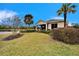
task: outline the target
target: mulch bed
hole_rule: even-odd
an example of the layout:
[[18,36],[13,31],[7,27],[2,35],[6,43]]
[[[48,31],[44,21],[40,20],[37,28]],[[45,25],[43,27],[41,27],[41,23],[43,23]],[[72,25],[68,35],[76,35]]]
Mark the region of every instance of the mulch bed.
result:
[[24,35],[22,34],[14,34],[12,35],[11,35],[7,37],[2,39],[4,41],[12,40],[20,37]]

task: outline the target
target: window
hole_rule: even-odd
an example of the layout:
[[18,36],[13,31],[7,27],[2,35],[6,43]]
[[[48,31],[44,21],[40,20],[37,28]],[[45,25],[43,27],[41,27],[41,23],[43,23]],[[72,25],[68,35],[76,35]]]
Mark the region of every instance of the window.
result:
[[56,28],[57,28],[57,24],[51,24],[51,29]]

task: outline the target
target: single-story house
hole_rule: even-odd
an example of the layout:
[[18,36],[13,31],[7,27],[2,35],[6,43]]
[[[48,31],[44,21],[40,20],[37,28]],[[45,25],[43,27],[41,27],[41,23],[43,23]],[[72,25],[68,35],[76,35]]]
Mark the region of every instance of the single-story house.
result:
[[44,30],[48,30],[49,29],[50,30],[56,28],[64,28],[64,19],[51,19],[49,20],[48,20],[45,22],[42,21],[38,22],[38,27],[39,25],[41,29]]

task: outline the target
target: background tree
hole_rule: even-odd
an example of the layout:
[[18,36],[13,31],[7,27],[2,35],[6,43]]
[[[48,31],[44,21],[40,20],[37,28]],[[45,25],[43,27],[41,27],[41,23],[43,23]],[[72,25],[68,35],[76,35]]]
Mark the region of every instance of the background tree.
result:
[[72,27],[77,28],[79,28],[79,24],[77,23],[72,23]]
[[20,23],[20,20],[18,16],[14,16],[12,19],[13,26],[14,28],[18,28]]
[[30,25],[34,23],[33,20],[32,20],[28,21],[29,28],[30,26]]
[[62,7],[57,11],[58,15],[58,16],[62,14],[64,15],[64,27],[67,27],[67,14],[71,12],[74,13],[76,12],[75,8],[76,6],[70,3],[66,3],[62,4]]
[[21,22],[20,21],[19,17],[17,16],[13,16],[11,20],[12,24],[11,26],[12,26],[14,30],[12,31],[15,32],[16,31],[20,33],[19,26]]
[[33,19],[32,21],[33,17],[31,14],[27,14],[26,16],[25,14],[24,21],[25,23],[29,25],[29,28],[32,23],[33,25]]

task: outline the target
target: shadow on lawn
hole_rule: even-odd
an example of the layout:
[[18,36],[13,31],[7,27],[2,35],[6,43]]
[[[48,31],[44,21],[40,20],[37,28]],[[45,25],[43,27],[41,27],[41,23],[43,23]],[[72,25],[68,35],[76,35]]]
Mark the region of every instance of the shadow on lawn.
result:
[[14,34],[16,35],[11,35],[7,37],[2,39],[2,41],[7,41],[11,40],[22,37],[24,35],[22,34]]

